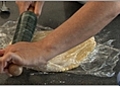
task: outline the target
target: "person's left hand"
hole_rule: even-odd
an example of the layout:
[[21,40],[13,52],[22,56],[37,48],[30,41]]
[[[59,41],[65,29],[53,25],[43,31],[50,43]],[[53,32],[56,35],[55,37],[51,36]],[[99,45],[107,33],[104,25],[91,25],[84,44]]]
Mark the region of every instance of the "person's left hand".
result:
[[23,12],[28,10],[31,5],[34,9],[33,11],[38,17],[41,13],[44,2],[42,1],[16,1],[16,3],[19,9],[20,14],[23,13]]

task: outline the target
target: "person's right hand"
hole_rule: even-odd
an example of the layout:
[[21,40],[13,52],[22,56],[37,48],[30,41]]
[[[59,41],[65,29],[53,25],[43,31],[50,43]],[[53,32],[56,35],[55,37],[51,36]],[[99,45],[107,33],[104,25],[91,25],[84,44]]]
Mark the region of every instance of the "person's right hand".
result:
[[44,51],[46,50],[41,47],[39,47],[35,44],[32,42],[19,42],[12,45],[9,45],[9,46],[2,50],[0,50],[0,73],[4,73],[8,72],[8,68],[7,68],[10,63],[11,63],[24,67],[36,67],[36,66],[38,67],[45,68],[44,66],[46,65],[47,61],[45,58],[48,56]]
[[42,1],[16,1],[16,3],[19,9],[20,14],[23,13],[23,12],[28,10],[31,5],[34,9],[33,11],[38,17],[41,13],[44,2]]

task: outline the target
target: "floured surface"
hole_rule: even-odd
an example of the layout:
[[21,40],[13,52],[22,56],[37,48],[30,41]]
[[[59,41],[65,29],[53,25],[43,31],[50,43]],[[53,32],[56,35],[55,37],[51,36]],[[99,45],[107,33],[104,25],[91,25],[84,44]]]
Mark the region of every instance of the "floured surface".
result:
[[[68,70],[75,68],[79,66],[82,60],[83,61],[90,53],[91,52],[92,52],[96,45],[96,43],[94,37],[91,38],[87,40],[81,44],[61,54],[48,61],[46,68],[47,69],[44,69],[40,67],[31,68],[39,71],[57,72],[60,72]],[[42,39],[50,33],[52,31],[42,31],[35,33],[33,40],[33,41],[37,41]]]
[[[83,74],[84,75],[88,74],[97,76],[102,77],[110,77],[114,75],[115,74],[115,70],[114,69],[116,65],[119,60],[120,50],[114,47],[115,42],[119,42],[119,36],[117,40],[115,39],[113,39],[109,38],[109,36],[113,35],[112,31],[110,35],[110,30],[104,29],[102,33],[99,35],[95,36],[96,39],[95,39],[97,43],[94,49],[85,59],[80,61],[76,64],[75,60],[75,55],[78,55],[76,54],[70,54],[71,60],[69,61],[73,61],[70,63],[68,60],[64,60],[60,58],[62,62],[65,61],[65,63],[62,63],[59,65],[55,63],[48,64],[46,64],[50,66],[46,68],[53,67],[52,70],[54,69],[55,72],[61,72],[58,70],[66,70],[68,70],[65,68],[67,67],[71,65],[72,62],[74,62],[74,65],[76,65],[77,68],[75,68],[75,66],[71,67],[76,69],[70,70],[70,67],[68,71],[65,72],[79,75]],[[7,22],[3,24],[0,28],[0,39],[1,45],[0,43],[0,48],[4,48],[10,44],[10,40],[11,42],[16,28],[16,21],[7,21]],[[37,33],[38,36],[35,35],[34,39],[35,41],[35,36],[37,41],[37,37],[42,38],[43,38],[47,35],[44,34],[49,33],[51,32],[47,30],[52,30],[52,28],[48,27],[40,26],[42,25],[37,25],[36,29],[35,34]],[[60,60],[55,60],[56,62],[60,63]],[[40,68],[44,71],[47,69]],[[39,35],[40,32],[43,35]],[[117,47],[119,47],[119,44],[117,44]],[[64,66],[65,67],[61,66],[61,64],[64,65]],[[38,71],[41,71],[38,67]],[[114,33],[117,35],[118,32]],[[41,72],[37,73],[39,74]],[[52,64],[53,66],[50,65]],[[51,70],[46,70],[49,71]],[[44,33],[45,31],[46,33]],[[76,51],[78,51],[77,49]],[[74,53],[76,53],[75,51]],[[55,66],[56,64],[56,68]],[[44,73],[43,71],[42,73]],[[65,66],[66,65],[66,67]]]

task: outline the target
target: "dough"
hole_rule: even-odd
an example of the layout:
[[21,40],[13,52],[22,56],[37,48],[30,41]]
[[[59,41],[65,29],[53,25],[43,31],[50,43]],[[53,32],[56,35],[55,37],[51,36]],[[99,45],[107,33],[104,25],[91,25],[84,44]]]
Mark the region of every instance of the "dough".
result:
[[[79,66],[82,60],[83,61],[90,53],[91,52],[92,52],[96,45],[96,41],[95,41],[94,37],[91,37],[91,38],[87,40],[81,44],[61,54],[48,61],[47,66],[46,64],[46,68],[37,67],[31,68],[38,71],[56,72],[62,72],[68,70],[73,69]],[[38,31],[40,32],[36,32],[32,41],[37,41],[42,39],[50,33],[52,31]]]

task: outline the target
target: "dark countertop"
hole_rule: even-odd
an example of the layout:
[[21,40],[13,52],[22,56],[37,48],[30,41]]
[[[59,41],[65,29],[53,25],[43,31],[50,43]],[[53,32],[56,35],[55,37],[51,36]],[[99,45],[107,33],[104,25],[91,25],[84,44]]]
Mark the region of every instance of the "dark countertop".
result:
[[[0,74],[0,84],[3,85],[117,85],[116,76],[119,70],[120,62],[120,61],[118,61],[116,67],[113,69],[117,72],[116,73],[113,77],[98,77],[90,75],[80,75],[68,73],[52,73],[36,72],[38,71],[24,69],[23,73],[21,76],[15,77],[7,77],[6,75],[2,74]],[[46,2],[44,8],[43,7],[43,12],[40,18],[39,19],[38,23],[41,25],[50,27],[55,28],[61,24],[63,22],[69,18],[76,10],[82,6],[82,5],[77,2],[72,2],[54,1],[55,2],[49,1],[51,2]],[[110,30],[109,37],[105,39],[115,39],[114,43],[113,41],[114,48],[120,49],[120,24],[119,26],[120,20],[120,16],[118,16],[108,25],[103,29]],[[8,19],[4,19],[0,18],[0,25],[1,25],[7,21],[10,20],[17,20],[19,14],[18,13],[18,9],[15,3],[16,2],[11,1],[7,1],[7,5],[10,9],[11,11],[11,15]],[[105,34],[105,32],[101,31],[98,35]],[[104,43],[106,41],[104,41],[100,43]],[[35,73],[34,74],[34,75],[31,74]],[[120,57],[119,58],[120,60]]]

